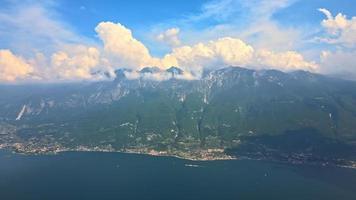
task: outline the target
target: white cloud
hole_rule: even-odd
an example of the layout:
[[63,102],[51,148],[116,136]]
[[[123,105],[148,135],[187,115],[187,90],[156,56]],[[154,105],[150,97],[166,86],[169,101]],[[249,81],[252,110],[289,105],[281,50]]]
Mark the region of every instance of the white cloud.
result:
[[356,45],[356,17],[352,17],[351,19],[348,19],[347,16],[342,14],[343,13],[339,13],[334,17],[331,13],[331,12],[324,8],[320,8],[319,11],[325,14],[326,18],[321,23],[322,27],[326,30],[327,34],[327,36],[322,38],[319,38],[320,41],[332,44],[336,44],[341,45],[348,47],[355,47]]
[[303,56],[299,53],[294,51],[279,52],[275,52],[267,50],[258,50],[255,54],[254,62],[256,66],[260,66],[261,68],[265,68],[267,65],[267,67],[277,69],[282,71],[303,70],[309,71],[316,72],[319,70],[319,66],[314,62],[306,61]]
[[26,61],[26,60],[20,57],[15,55],[9,50],[0,49],[0,81],[3,82],[12,82],[23,79],[27,78],[33,71],[33,67],[29,64]]
[[62,49],[52,54],[48,57],[41,53],[37,53],[33,58],[26,60],[34,69],[31,75],[31,81],[43,81],[47,82],[70,81],[87,80],[91,81],[100,80],[108,78],[105,74],[109,73],[112,76],[114,73],[114,69],[110,67],[107,60],[101,56],[99,48],[89,46],[81,45],[67,45],[62,47]]
[[139,41],[133,37],[132,32],[124,26],[119,23],[116,24],[111,22],[101,22],[95,29],[99,37],[102,41],[104,45],[104,50],[107,55],[111,59],[113,67],[117,67],[121,66],[133,68],[138,68],[152,64],[152,58],[146,46]]
[[273,21],[267,20],[265,21],[258,21],[254,23],[250,26],[238,33],[241,38],[247,41],[251,41],[251,43],[257,48],[265,48],[272,49],[280,51],[286,51],[300,47],[303,43],[301,37],[302,39],[302,32],[296,28],[291,28],[282,27]]
[[[39,2],[29,1],[23,1],[19,2],[13,1],[8,1],[5,7],[0,7],[0,43],[3,48],[10,49],[14,52],[23,56],[22,61],[31,66],[32,71],[31,76],[26,78],[38,81],[53,81],[64,80],[93,79],[97,77],[89,74],[97,67],[100,53],[97,47],[87,47],[94,46],[92,40],[77,34],[72,27],[63,21],[56,9],[58,4],[52,1],[43,1]],[[8,68],[16,68],[16,64],[7,63]],[[4,66],[0,66],[0,70],[3,70]]]
[[[255,69],[268,68],[280,69],[286,71],[298,69],[313,70],[317,70],[317,65],[311,62],[306,61],[301,54],[293,51],[279,52],[275,52],[268,50],[255,48],[239,39],[230,37],[224,37],[216,40],[173,48],[171,52],[165,55],[161,58],[151,56],[145,45],[135,38],[130,30],[122,25],[109,22],[101,22],[96,28],[99,37],[103,42],[103,48],[92,47],[85,45],[66,45],[51,55],[50,59],[39,53],[35,57],[28,60],[32,65],[36,67],[36,76],[46,80],[81,80],[85,79],[89,80],[93,80],[102,78],[101,73],[95,73],[106,71],[113,73],[114,69],[122,67],[126,68],[130,68],[134,71],[147,66],[156,66],[162,69],[166,69],[172,66],[177,66],[183,68],[186,73],[178,78],[192,79],[199,78],[204,69],[216,69],[228,66],[241,66]],[[170,77],[163,74],[148,74],[145,78],[149,79],[164,80]],[[134,78],[139,76],[130,73],[130,77]]]
[[98,77],[93,75],[95,69],[98,65],[100,61],[100,54],[99,50],[94,47],[78,46],[71,46],[65,51],[61,51],[54,53],[51,57],[51,69],[59,79],[70,80],[94,79]]
[[210,41],[206,43],[199,43],[192,46],[183,46],[178,48],[174,48],[171,53],[166,55],[164,59],[169,60],[174,63],[186,70],[194,73],[198,75],[202,72],[203,68],[216,68],[228,65],[245,65],[252,58],[253,54],[253,48],[242,41],[237,39],[226,37],[227,38],[222,38],[215,41]]
[[325,50],[321,52],[320,57],[320,72],[326,74],[337,76],[349,79],[356,79],[356,53],[355,49],[356,45],[356,17],[348,18],[345,14],[339,13],[335,16],[328,10],[324,8],[320,8],[319,11],[323,13],[326,17],[326,19],[322,20],[321,25],[325,30],[325,34],[321,37],[316,38],[319,42],[326,43],[334,45],[336,50]]
[[[290,51],[294,46],[299,35],[298,30],[281,28],[271,18],[274,12],[291,4],[292,0],[277,0],[272,2],[223,0],[210,3],[203,6],[201,15],[191,17],[190,22],[213,18],[222,23],[204,30],[197,30],[196,35],[192,37],[182,32],[177,27],[166,30],[159,35],[157,39],[167,43],[172,47],[171,51],[160,58],[151,55],[148,48],[140,41],[135,38],[131,30],[119,23],[107,22],[100,22],[95,29],[102,44],[93,44],[90,40],[75,33],[72,28],[62,21],[52,5],[47,5],[43,3],[29,4],[22,5],[18,3],[0,11],[0,43],[7,40],[16,53],[20,52],[29,59],[18,58],[31,68],[27,75],[31,73],[32,78],[49,81],[76,80],[90,80],[103,78],[100,72],[109,71],[112,75],[115,68],[130,68],[134,71],[146,66],[155,66],[165,69],[172,66],[177,66],[182,68],[187,72],[179,78],[193,79],[199,77],[204,69],[214,69],[227,66],[241,66],[255,69],[272,68],[286,71],[298,69],[312,70],[317,71],[319,67],[313,62],[306,61],[302,55],[295,51]],[[233,26],[234,19],[239,12],[237,4],[242,5],[243,11],[248,12],[249,20],[251,25],[244,28]],[[179,36],[191,37],[191,41],[182,46]],[[20,74],[13,80],[26,76]],[[164,80],[164,77],[156,77],[152,78]],[[131,74],[132,79],[138,75]],[[0,66],[1,71],[4,66]]]
[[10,48],[14,51],[29,55],[36,51],[55,51],[60,45],[71,43],[89,43],[91,40],[75,33],[72,27],[61,20],[55,9],[55,4],[50,1],[36,2],[37,3],[24,1],[18,2],[14,1],[10,1],[11,3],[6,7],[1,8],[0,13],[0,43],[8,48]]
[[240,2],[243,8],[248,10],[253,18],[264,21],[265,20],[270,20],[271,16],[277,11],[279,10],[287,7],[299,0],[276,0],[270,1],[250,0],[241,0]]
[[347,28],[348,24],[347,16],[340,13],[335,16],[335,19],[333,16],[331,13],[331,12],[324,8],[319,8],[321,9],[317,9],[321,12],[328,18],[326,19],[324,19],[321,23],[322,26],[327,29],[328,32],[334,35],[336,35],[343,29]]
[[[247,11],[246,17],[248,22],[246,26],[242,28],[238,27],[236,34],[241,38],[246,41],[250,43],[256,48],[268,49],[272,49],[276,51],[288,51],[296,49],[303,45],[304,42],[302,38],[305,37],[302,31],[304,27],[290,26],[284,26],[279,23],[279,19],[273,18],[273,15],[277,12],[293,4],[299,0],[276,0],[270,1],[248,0],[241,0],[242,7]],[[313,30],[308,29],[309,33]]]
[[324,51],[321,53],[320,60],[320,65],[322,66],[320,69],[322,73],[327,74],[338,76],[349,79],[356,79],[356,51],[345,51],[339,50],[335,52],[328,51]]
[[[101,22],[96,28],[99,37],[103,42],[103,47],[104,51],[101,56],[112,69],[120,67],[130,68],[135,70],[127,75],[132,78],[143,77],[136,75],[134,71],[146,66],[156,66],[162,69],[168,68],[172,66],[179,66],[187,72],[181,78],[192,79],[200,77],[204,69],[215,69],[227,66],[242,66],[255,69],[266,68],[272,68],[286,71],[299,69],[310,70],[317,70],[317,65],[311,62],[306,61],[301,54],[293,51],[281,52],[275,52],[267,50],[257,49],[237,38],[225,37],[203,43],[200,43],[173,48],[171,52],[165,55],[161,58],[154,57],[150,55],[149,51],[144,44],[135,38],[130,30],[122,25],[109,22]],[[85,78],[90,77],[89,70],[91,67],[95,67],[98,63],[93,62],[88,68],[85,64],[80,65],[68,58],[68,54],[59,54],[55,56],[65,60],[64,64],[68,66],[72,69],[76,66],[82,70],[76,72],[78,77],[82,76]],[[149,79],[164,80],[169,76],[164,76],[161,74],[148,74],[145,78]],[[74,76],[70,72],[68,76]]]
[[182,43],[181,42],[179,39],[178,35],[180,31],[180,29],[178,28],[171,28],[169,29],[168,29],[164,32],[160,34],[157,36],[157,40],[158,40],[167,44],[170,46],[175,47],[173,46],[178,46]]
[[[230,37],[242,39],[256,48],[272,49],[276,51],[284,51],[300,49],[305,43],[304,38],[308,36],[311,32],[318,31],[308,28],[308,32],[303,31],[305,27],[299,26],[286,26],[279,23],[279,19],[275,18],[274,14],[282,9],[286,8],[299,0],[276,0],[270,1],[248,0],[216,0],[210,1],[202,6],[201,12],[197,14],[189,16],[182,20],[173,24],[166,23],[164,27],[176,26],[181,27],[181,39],[183,43],[188,43],[193,44],[197,41],[203,41],[215,40],[224,37]],[[216,22],[208,25],[212,21]]]
[[254,69],[271,68],[286,71],[296,70],[300,69],[312,71],[316,71],[318,68],[317,64],[305,60],[302,55],[294,51],[276,52],[264,49],[256,49],[239,39],[227,37],[216,40],[213,40],[206,43],[201,43],[191,46],[185,46],[173,49],[172,53],[165,56],[166,59],[174,60],[176,64],[184,69],[198,75],[202,72],[203,69],[214,69],[227,66],[241,66]]

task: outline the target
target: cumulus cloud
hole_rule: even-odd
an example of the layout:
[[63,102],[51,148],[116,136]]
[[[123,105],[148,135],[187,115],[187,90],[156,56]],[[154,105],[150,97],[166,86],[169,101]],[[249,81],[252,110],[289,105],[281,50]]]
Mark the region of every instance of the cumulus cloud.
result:
[[116,24],[111,22],[101,22],[95,29],[99,37],[103,41],[104,49],[105,53],[109,56],[113,63],[112,64],[118,67],[122,66],[134,68],[146,66],[150,65],[153,61],[148,49],[147,49],[145,45],[133,37],[131,30],[127,28],[119,23]]
[[322,20],[321,25],[325,30],[325,36],[317,38],[320,42],[336,45],[336,50],[325,50],[321,52],[320,57],[320,72],[326,74],[335,75],[349,79],[356,79],[356,53],[355,49],[356,45],[356,17],[348,18],[345,14],[339,13],[335,16],[328,10],[324,8],[320,8],[319,11],[323,13],[326,17],[326,19]]
[[78,46],[72,46],[65,51],[59,51],[55,53],[51,56],[51,63],[52,69],[56,74],[59,79],[71,80],[74,79],[87,79],[96,78],[93,76],[94,70],[98,65],[100,61],[100,54],[99,50],[94,47]]
[[[195,16],[191,16],[187,23],[195,22],[207,19],[213,19],[222,23],[213,28],[209,27],[212,37],[204,37],[210,33],[205,30],[197,30],[198,42],[197,37],[185,40],[186,45],[181,46],[180,36],[180,30],[176,25],[158,35],[157,39],[169,45],[172,49],[161,57],[152,56],[148,48],[136,38],[131,30],[120,23],[102,22],[97,25],[95,30],[100,41],[95,42],[76,33],[73,28],[62,20],[56,8],[57,4],[27,1],[21,3],[11,2],[8,6],[1,8],[0,17],[0,41],[2,48],[11,49],[25,57],[20,57],[8,52],[2,55],[0,68],[1,76],[1,81],[13,81],[30,78],[43,81],[92,80],[102,79],[105,73],[114,74],[114,70],[118,68],[130,68],[132,73],[127,75],[132,78],[138,78],[137,70],[147,66],[157,66],[163,71],[172,66],[177,66],[184,69],[185,73],[175,78],[194,79],[199,77],[205,69],[214,69],[227,66],[241,66],[255,69],[272,68],[286,71],[298,69],[317,71],[319,66],[312,62],[306,61],[300,53],[288,50],[293,49],[292,38],[298,37],[294,30],[283,30],[272,21],[271,17],[274,12],[291,4],[295,0],[277,0],[272,3],[245,0],[241,1],[222,0],[209,2],[202,7],[201,14]],[[229,27],[241,10],[235,9],[239,7],[249,14],[252,27],[246,27],[238,34],[220,34],[218,38],[216,32],[222,33],[226,31],[222,27]],[[162,75],[145,74],[145,78],[150,79],[164,80],[170,76]],[[338,25],[339,29],[347,29],[351,20],[342,15],[348,22],[345,26]],[[327,16],[328,20],[336,20],[339,16],[333,17],[329,12]],[[248,43],[250,35],[258,39],[254,42]],[[333,27],[327,22],[324,27]],[[185,33],[184,37],[189,37],[189,33]],[[13,59],[8,59],[4,57],[12,57]]]
[[326,28],[328,32],[335,35],[339,33],[338,32],[344,29],[348,26],[348,21],[346,15],[344,15],[341,13],[337,14],[334,18],[330,11],[324,8],[319,8],[321,9],[317,9],[321,12],[328,18],[326,19],[325,19],[321,22],[322,26]]
[[33,71],[33,67],[29,64],[26,61],[26,60],[20,57],[15,55],[9,50],[0,49],[0,81],[5,82],[15,82],[13,81],[24,79],[30,75]]
[[100,80],[110,77],[114,76],[114,69],[107,64],[109,61],[102,57],[98,48],[89,46],[81,45],[66,45],[60,50],[53,53],[49,56],[45,56],[44,54],[40,53],[36,53],[34,57],[27,59],[27,63],[29,63],[34,69],[30,79],[27,81],[44,81],[48,82],[69,81],[87,80],[90,81]]
[[202,73],[203,68],[210,68],[218,67],[226,65],[245,65],[252,58],[253,54],[253,48],[242,41],[241,40],[228,37],[212,41],[205,43],[200,43],[190,46],[183,46],[178,48],[174,48],[171,53],[166,55],[164,59],[174,63],[186,70],[191,71],[196,74]]
[[80,35],[76,33],[72,27],[59,18],[59,14],[56,10],[57,4],[51,1],[36,2],[32,1],[21,1],[21,3],[14,1],[8,1],[6,6],[0,8],[0,43],[2,48],[14,50],[24,57],[15,56],[18,62],[15,62],[14,56],[9,56],[9,52],[2,54],[2,58],[9,57],[14,58],[4,64],[4,60],[0,66],[1,80],[5,82],[4,77],[9,81],[11,80],[15,81],[21,79],[36,81],[48,81],[88,79],[91,79],[95,76],[89,76],[89,68],[93,68],[94,58],[97,59],[93,50],[84,50],[84,46],[93,43],[92,40]]
[[[56,8],[57,4],[28,1],[17,3],[11,0],[8,6],[0,8],[0,40],[1,48],[10,50],[0,50],[0,81],[35,80],[49,81],[78,80],[96,80],[104,78],[104,73],[114,74],[114,70],[118,68],[128,68],[132,71],[126,75],[131,79],[142,78],[164,80],[168,77],[163,72],[158,75],[147,74],[143,76],[136,71],[147,66],[158,66],[162,71],[172,66],[177,66],[183,69],[186,73],[175,78],[194,79],[199,77],[205,69],[214,69],[227,66],[240,66],[255,69],[269,68],[287,71],[300,69],[330,74],[344,74],[356,78],[354,64],[356,55],[355,51],[356,43],[356,17],[348,17],[340,12],[334,16],[330,11],[324,8],[319,9],[326,17],[320,22],[323,30],[317,39],[324,43],[332,44],[334,48],[329,48],[320,55],[320,49],[311,49],[307,51],[316,59],[320,56],[320,61],[316,62],[305,59],[304,55],[294,50],[304,46],[306,38],[315,37],[313,32],[309,37],[301,27],[287,27],[277,22],[273,15],[279,10],[292,4],[297,0],[277,0],[272,2],[243,0],[239,1],[227,0],[221,1],[211,1],[203,5],[199,14],[187,17],[181,21],[174,24],[166,24],[160,27],[174,27],[164,31],[158,35],[155,31],[156,39],[170,46],[169,52],[159,58],[151,55],[149,49],[139,40],[134,35],[133,31],[119,23],[107,22],[102,22],[98,24],[95,30],[100,41],[94,41],[76,33],[73,28],[62,20]],[[195,25],[207,22],[204,20],[212,20],[216,22],[204,29],[197,29]],[[240,18],[250,22],[246,25],[236,25]],[[184,36],[184,46],[179,36]],[[11,51],[16,52],[15,56]]]
[[178,46],[182,43],[181,42],[179,39],[178,35],[180,31],[180,29],[178,28],[171,28],[162,33],[157,36],[157,40],[158,40],[167,44],[170,46],[175,47],[173,46]]
[[[120,68],[128,68],[132,70],[128,77],[133,78],[141,77],[134,72],[146,66],[155,66],[163,70],[173,66],[177,66],[183,68],[186,73],[176,77],[184,79],[192,79],[199,78],[204,70],[209,69],[216,69],[227,66],[241,66],[255,69],[268,68],[272,68],[286,71],[300,69],[315,71],[318,66],[312,62],[306,61],[301,54],[293,51],[281,52],[275,52],[264,49],[257,49],[237,38],[225,37],[205,42],[173,48],[171,52],[165,55],[161,58],[153,57],[145,45],[134,37],[130,29],[118,23],[106,22],[100,22],[95,30],[103,43],[103,47],[94,47],[83,45],[66,45],[51,55],[48,60],[43,54],[36,54],[35,58],[29,59],[30,63],[37,68],[37,76],[47,80],[95,80],[103,78],[102,73],[95,72],[109,72],[112,74],[115,69]],[[146,74],[144,78],[159,80],[166,80],[169,74],[160,73],[158,74]]]
[[267,66],[271,68],[272,68],[284,71],[299,70],[304,70],[308,71],[317,72],[319,69],[319,65],[314,62],[306,61],[303,56],[299,53],[294,51],[279,52],[275,52],[267,50],[257,50],[254,56],[254,61],[252,62],[257,64],[255,65],[263,68]]
[[227,66],[241,66],[254,69],[269,68],[277,69],[287,71],[300,69],[312,71],[316,71],[318,67],[315,63],[306,61],[301,54],[294,51],[280,52],[275,52],[264,49],[256,49],[239,39],[229,37],[225,37],[217,40],[213,40],[206,43],[201,43],[191,46],[185,46],[173,49],[172,53],[165,56],[165,59],[173,60],[177,65],[182,67],[186,70],[190,71],[194,74],[199,74],[205,69],[212,69]]
[[348,19],[346,15],[339,13],[334,17],[331,12],[324,8],[320,8],[319,11],[323,13],[326,17],[321,23],[322,27],[326,30],[327,34],[327,36],[322,38],[319,38],[320,41],[332,44],[339,44],[348,47],[355,47],[356,43],[356,17],[352,17],[351,19]]

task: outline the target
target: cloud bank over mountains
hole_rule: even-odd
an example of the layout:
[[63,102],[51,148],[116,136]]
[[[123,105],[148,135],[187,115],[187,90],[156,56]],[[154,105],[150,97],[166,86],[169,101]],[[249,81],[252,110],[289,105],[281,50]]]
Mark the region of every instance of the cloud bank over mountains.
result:
[[[50,72],[45,74],[40,71],[32,70],[40,67],[35,57],[32,62],[15,56],[10,50],[2,50],[13,59],[7,59],[5,55],[0,57],[0,61],[6,62],[6,73],[11,74],[11,78],[1,78],[2,81],[13,81],[28,78],[29,73],[34,73],[37,77],[41,77],[45,80],[48,79],[69,80],[98,79],[105,78],[99,73],[94,72],[99,71],[108,72],[112,74],[115,69],[122,67],[137,70],[147,66],[155,66],[163,69],[167,69],[172,66],[179,66],[191,76],[199,77],[202,73],[204,69],[214,69],[215,67],[234,66],[240,66],[251,67],[259,69],[266,68],[272,68],[287,71],[300,69],[312,71],[316,71],[319,67],[314,63],[305,60],[302,55],[295,51],[279,52],[263,49],[256,49],[237,38],[225,37],[192,45],[181,46],[173,48],[171,52],[160,58],[152,56],[146,46],[132,35],[132,31],[119,23],[105,22],[101,22],[95,29],[103,45],[96,47],[81,45],[70,45],[63,49],[52,54],[45,64]],[[21,68],[22,72],[16,72]]]
[[33,71],[33,67],[29,64],[22,58],[18,56],[16,56],[9,50],[0,50],[0,81],[4,81],[9,82],[16,81],[17,79],[24,78],[28,77]]
[[[131,78],[139,77],[136,71],[148,66],[154,66],[163,70],[175,66],[182,68],[186,73],[180,78],[192,79],[199,78],[204,70],[209,70],[229,66],[238,66],[256,69],[276,69],[284,71],[301,70],[330,74],[351,74],[349,78],[354,78],[352,74],[356,76],[356,68],[354,64],[356,60],[356,52],[354,48],[356,43],[356,16],[349,19],[344,15],[340,13],[334,17],[327,9],[319,9],[327,18],[321,21],[323,36],[315,38],[316,42],[343,47],[335,51],[327,50],[320,52],[320,60],[314,60],[306,59],[300,51],[274,49],[269,45],[264,46],[249,43],[238,37],[226,36],[189,43],[182,41],[181,31],[178,27],[168,28],[155,38],[171,47],[170,51],[161,56],[153,56],[146,45],[134,36],[134,32],[122,24],[115,22],[100,22],[95,28],[96,35],[99,40],[95,41],[79,35],[68,26],[55,20],[42,5],[33,5],[29,7],[19,7],[15,15],[10,12],[0,14],[0,23],[6,23],[8,27],[13,27],[16,33],[33,52],[26,55],[20,54],[22,48],[1,48],[0,42],[0,82],[14,83],[26,81],[48,82],[90,80],[100,80],[107,79],[107,75],[114,76],[114,71],[119,68],[126,68],[134,71],[127,75]],[[271,8],[265,5],[261,7],[259,16],[266,16],[270,17],[269,10],[274,10],[287,5],[286,1],[280,1],[284,5]],[[205,15],[200,15],[201,19],[215,14],[211,5]],[[35,47],[40,44],[32,41],[39,41],[48,43],[49,49]],[[10,33],[0,31],[0,36],[6,36]],[[32,30],[27,19],[33,19]],[[158,80],[164,80],[164,77],[149,77]],[[268,18],[259,17],[268,23]],[[228,16],[219,16],[224,20]],[[16,42],[12,45],[22,46]],[[42,20],[36,22],[37,17]],[[29,32],[28,36],[22,32]],[[28,14],[28,18],[23,17]]]

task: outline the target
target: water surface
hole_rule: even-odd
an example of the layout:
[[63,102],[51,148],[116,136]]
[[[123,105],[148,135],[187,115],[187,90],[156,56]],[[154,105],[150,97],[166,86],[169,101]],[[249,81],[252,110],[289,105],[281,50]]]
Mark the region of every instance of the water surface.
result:
[[70,199],[163,199],[176,200],[202,199],[206,200],[215,199],[223,200],[228,199],[315,199],[348,199],[352,200],[356,199],[356,170],[343,168],[300,165],[281,164],[263,161],[254,161],[248,160],[195,162],[168,157],[155,157],[143,155],[116,153],[82,152],[68,152],[53,156],[48,155],[34,156],[19,155],[4,151],[0,151],[0,199],[28,199],[32,200],[45,199],[57,200]]

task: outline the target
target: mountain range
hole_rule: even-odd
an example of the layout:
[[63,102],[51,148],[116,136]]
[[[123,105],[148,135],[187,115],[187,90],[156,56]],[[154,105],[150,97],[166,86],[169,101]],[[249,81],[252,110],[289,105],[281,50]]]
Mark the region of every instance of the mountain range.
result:
[[[235,149],[253,141],[267,148],[267,144],[256,138],[264,138],[266,142],[274,138],[282,143],[286,141],[293,142],[288,136],[300,133],[303,138],[298,143],[305,145],[300,152],[325,146],[329,149],[329,144],[340,144],[336,149],[348,149],[344,155],[354,155],[354,148],[349,149],[344,147],[354,146],[356,142],[356,82],[326,76],[305,71],[282,72],[275,70],[254,70],[238,67],[230,67],[204,72],[200,79],[184,79],[185,72],[177,67],[172,67],[167,70],[151,67],[146,67],[138,71],[123,69],[117,69],[115,79],[108,81],[47,84],[0,85],[0,145],[13,147],[17,144],[24,144],[29,148],[39,146],[48,148],[54,145],[69,148],[81,147],[108,146],[115,150],[134,148],[145,148],[161,151],[176,149],[187,151],[191,149]],[[278,149],[275,144],[268,149]],[[130,76],[134,72],[136,77]],[[281,140],[284,136],[288,139]]]

